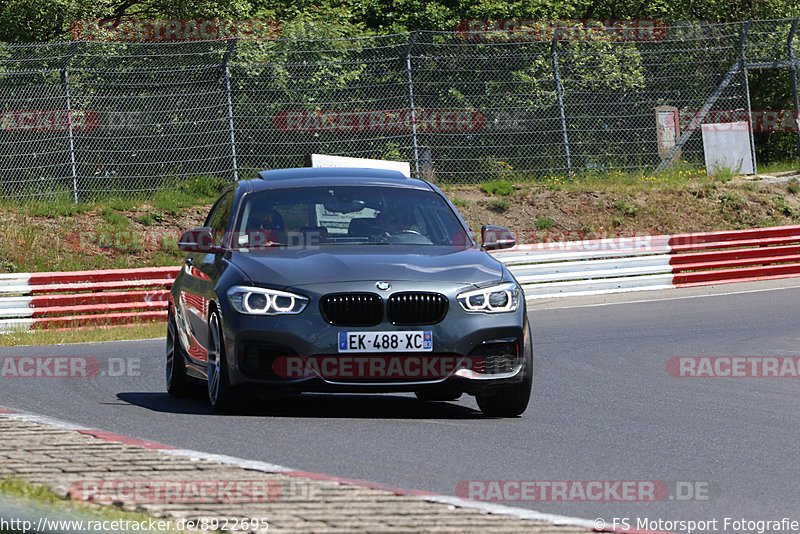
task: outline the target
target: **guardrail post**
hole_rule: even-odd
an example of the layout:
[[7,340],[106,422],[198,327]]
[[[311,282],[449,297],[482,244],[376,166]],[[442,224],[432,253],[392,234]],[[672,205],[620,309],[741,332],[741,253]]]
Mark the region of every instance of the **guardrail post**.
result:
[[238,181],[238,167],[234,123],[232,101],[232,97],[230,80],[229,61],[236,45],[236,39],[229,39],[228,46],[223,58],[223,69],[227,107],[229,136],[231,151],[232,169],[234,181]]
[[557,52],[557,39],[554,34],[551,46],[551,61],[554,79],[562,133],[562,141],[564,146],[567,169],[570,179],[574,176],[572,168],[570,149],[569,142],[563,97],[563,88],[560,79]]
[[800,61],[796,58],[794,50],[794,41],[799,19],[793,19],[787,43],[791,72],[790,76],[791,80],[791,86],[795,126],[797,129],[797,156],[800,160],[800,101],[798,98],[798,85],[800,85]]
[[71,172],[73,183],[73,195],[74,203],[78,204],[77,181],[77,169],[74,145],[74,141],[72,121],[72,111],[71,100],[68,77],[68,64],[77,51],[80,42],[74,41],[70,46],[66,55],[60,65],[60,71],[62,91],[65,101],[67,124],[67,134],[68,148],[70,156]]
[[416,112],[414,100],[411,51],[418,33],[412,31],[409,35],[408,44],[406,50],[405,59],[407,78],[408,95],[412,132],[412,146],[414,158],[415,177],[420,177],[419,160],[419,148],[417,134]]

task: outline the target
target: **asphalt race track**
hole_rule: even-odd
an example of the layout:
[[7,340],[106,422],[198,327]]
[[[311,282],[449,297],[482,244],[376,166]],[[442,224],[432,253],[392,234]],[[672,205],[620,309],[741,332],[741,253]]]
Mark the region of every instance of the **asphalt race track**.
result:
[[[659,502],[505,502],[501,504],[590,519],[602,516],[609,524],[614,517],[661,519],[798,519],[797,455],[799,439],[800,378],[676,378],[667,373],[667,360],[676,356],[800,356],[800,287],[784,287],[772,290],[571,308],[568,301],[530,311],[535,337],[535,375],[533,400],[523,417],[508,420],[483,418],[470,396],[453,403],[422,403],[408,395],[310,395],[282,401],[271,401],[234,416],[212,415],[203,398],[173,400],[164,391],[164,339],[47,347],[0,348],[2,356],[92,356],[100,362],[100,372],[95,378],[0,378],[0,406],[40,414],[88,426],[180,447],[265,461],[298,469],[453,495],[460,481],[478,480],[601,481],[638,480],[663,481],[671,495]],[[688,486],[709,494],[700,499],[685,499]]]

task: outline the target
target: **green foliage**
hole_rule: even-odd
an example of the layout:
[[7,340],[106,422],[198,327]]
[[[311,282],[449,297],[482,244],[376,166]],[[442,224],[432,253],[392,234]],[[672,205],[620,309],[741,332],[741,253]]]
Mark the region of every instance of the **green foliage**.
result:
[[724,193],[721,197],[721,201],[724,208],[729,209],[734,211],[738,211],[742,209],[745,205],[744,200],[739,196],[734,193],[729,191]]
[[[796,159],[783,159],[779,160],[774,160],[767,163],[763,163],[759,160],[758,168],[759,174],[773,173],[791,171],[800,171],[800,160]],[[796,134],[792,133],[794,139],[796,142]]]
[[481,190],[485,193],[491,196],[512,196],[515,192],[513,185],[511,183],[504,181],[491,181],[489,182],[485,182],[480,185]]
[[725,167],[718,167],[714,168],[711,174],[712,178],[724,182],[728,182],[739,174],[739,169],[732,169]]
[[76,204],[69,196],[65,194],[53,198],[47,201],[30,205],[27,210],[30,215],[37,217],[45,217],[49,218],[62,217],[70,217],[90,210],[91,206],[84,204]]
[[800,184],[796,178],[792,178],[787,184],[787,191],[792,194],[794,195],[798,194],[799,191],[800,193]]
[[628,203],[624,201],[618,201],[615,206],[616,209],[625,216],[634,217],[638,214],[639,208]]
[[459,198],[460,197],[452,197],[452,202],[455,206],[459,207],[463,207],[465,208],[469,206],[469,202],[467,200]]
[[[757,2],[729,2],[725,0],[656,0],[645,4],[630,1],[605,3],[586,0],[570,0],[555,3],[549,0],[514,1],[486,0],[291,0],[195,0],[146,0],[138,2],[125,0],[8,0],[0,11],[0,39],[7,42],[37,42],[67,38],[70,23],[77,19],[125,18],[167,18],[178,19],[201,18],[225,18],[232,19],[255,18],[279,20],[284,38],[329,38],[336,34],[387,34],[418,30],[452,31],[462,19],[641,19],[731,21],[758,19],[790,18],[800,15],[800,6],[793,0],[764,0]],[[621,63],[611,68],[631,68]],[[616,64],[618,59],[609,59],[609,66]]]
[[773,204],[776,210],[785,216],[789,216],[793,215],[794,211],[791,205],[790,206],[783,195],[775,195],[772,199]]
[[106,207],[101,210],[101,215],[104,220],[111,228],[120,230],[125,229],[129,226],[130,222],[127,217],[115,211],[111,208]]
[[129,211],[137,203],[132,199],[111,199],[107,203],[110,208],[116,211]]
[[513,166],[506,162],[493,157],[488,157],[480,160],[479,165],[480,170],[486,175],[489,181],[494,181],[509,182],[514,176],[514,170]]
[[[213,176],[198,176],[184,180],[172,189],[167,189],[156,192],[148,201],[150,205],[174,216],[179,214],[182,209],[215,201],[229,182],[221,178]],[[163,215],[156,213],[150,213],[151,217],[155,220],[163,220]]]
[[150,226],[153,224],[154,220],[152,216],[152,214],[143,214],[145,215],[138,216],[133,219],[145,226]]
[[225,187],[229,182],[222,178],[215,176],[198,176],[186,180],[177,187],[178,191],[184,194],[195,198],[195,200],[206,201],[212,201],[217,199]]
[[172,192],[158,192],[150,201],[151,205],[173,216],[179,215],[182,207],[188,207],[191,203],[190,198],[184,194]]
[[[126,511],[114,506],[98,506],[90,503],[69,499],[63,499],[46,486],[32,483],[21,478],[5,476],[0,478],[0,495],[9,495],[21,500],[20,505],[22,509],[46,509],[56,517],[66,514],[80,518],[88,522],[103,522],[103,524],[122,524],[147,523],[156,517],[140,512]],[[123,339],[145,339],[161,335],[165,332],[164,322],[159,322],[138,326],[82,330],[78,336],[74,330],[50,331],[18,331],[5,335],[0,335],[0,345],[9,346],[24,344],[60,344],[73,342],[100,341]],[[165,531],[166,534],[180,532],[173,528]]]
[[498,212],[504,212],[510,208],[510,204],[507,200],[500,198],[492,199],[488,201],[486,205],[490,210]]
[[544,230],[549,229],[553,227],[555,223],[551,218],[545,217],[541,217],[536,219],[535,224],[536,224],[536,228],[540,230]]

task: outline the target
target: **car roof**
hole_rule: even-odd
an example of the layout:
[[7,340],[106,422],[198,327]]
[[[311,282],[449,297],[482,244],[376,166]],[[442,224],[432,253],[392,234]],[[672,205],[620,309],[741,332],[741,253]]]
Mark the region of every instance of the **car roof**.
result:
[[409,178],[399,171],[378,169],[339,167],[335,168],[319,167],[313,167],[269,170],[259,172],[260,179],[247,180],[253,191],[282,188],[345,185],[399,187],[403,188],[431,190],[431,186],[426,181]]

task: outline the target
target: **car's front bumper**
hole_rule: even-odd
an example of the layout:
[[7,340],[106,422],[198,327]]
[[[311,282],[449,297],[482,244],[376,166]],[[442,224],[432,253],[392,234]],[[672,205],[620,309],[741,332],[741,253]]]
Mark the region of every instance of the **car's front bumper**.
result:
[[[449,309],[444,319],[435,325],[397,326],[385,321],[375,326],[367,327],[332,326],[324,320],[317,304],[321,295],[342,289],[334,287],[308,288],[302,293],[310,298],[309,306],[299,315],[279,316],[261,316],[241,314],[222,304],[231,385],[264,387],[292,392],[312,391],[319,392],[383,392],[414,391],[444,388],[471,394],[484,394],[493,388],[522,381],[522,361],[530,340],[526,328],[524,300],[515,312],[490,314],[465,312],[455,300],[455,295],[464,290],[464,286],[443,287],[439,284],[435,289],[449,298]],[[465,359],[468,368],[471,363],[483,361],[484,365],[476,370],[454,369],[450,373],[433,376],[391,376],[379,375],[333,376],[322,373],[308,373],[301,377],[288,377],[277,372],[275,362],[282,358],[368,358],[372,356],[399,359],[424,357],[429,360],[438,358]],[[434,344],[431,352],[382,352],[378,354],[339,353],[338,336],[341,331],[387,332],[402,331],[431,331]],[[394,292],[433,289],[402,282],[392,282],[392,290],[380,295],[387,298]],[[378,294],[373,283],[360,285],[350,283],[346,286],[349,291],[367,291]]]

